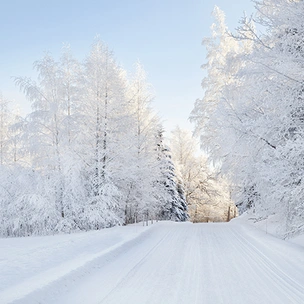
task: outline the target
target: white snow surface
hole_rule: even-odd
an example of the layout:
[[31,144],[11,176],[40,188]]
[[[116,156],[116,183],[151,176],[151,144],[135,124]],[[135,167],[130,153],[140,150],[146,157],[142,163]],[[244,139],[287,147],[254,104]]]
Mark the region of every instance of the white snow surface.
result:
[[192,303],[203,304],[251,304],[304,304],[304,247],[296,244],[278,239],[240,220],[235,220],[229,223],[203,224],[161,222],[145,227],[138,225],[119,227],[92,232],[53,236],[0,239],[0,303],[60,303],[137,304],[151,303],[175,304]]

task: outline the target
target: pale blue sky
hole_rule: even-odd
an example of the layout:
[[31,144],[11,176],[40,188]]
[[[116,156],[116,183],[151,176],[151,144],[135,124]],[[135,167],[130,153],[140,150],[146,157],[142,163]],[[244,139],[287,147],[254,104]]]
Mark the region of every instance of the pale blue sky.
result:
[[134,63],[139,59],[148,74],[148,80],[154,86],[155,98],[154,107],[159,113],[163,120],[167,129],[172,129],[177,123],[184,127],[192,127],[187,121],[196,99],[202,97],[203,93],[200,84],[205,73],[199,68],[205,60],[205,51],[201,44],[202,38],[210,34],[210,27],[213,21],[211,13],[215,4],[225,11],[228,26],[231,30],[237,27],[238,21],[245,11],[249,14],[253,12],[253,5],[250,0],[109,0],[72,0],[26,0],[1,0],[0,23],[1,46],[0,51],[0,89],[5,97],[20,103],[23,109],[29,109],[28,103],[15,87],[11,76],[35,76],[32,67],[34,61],[42,58],[45,51],[50,51],[57,59],[63,43],[69,43],[76,58],[82,60],[88,53],[94,38],[97,34],[113,50],[118,62],[128,71],[132,72]]

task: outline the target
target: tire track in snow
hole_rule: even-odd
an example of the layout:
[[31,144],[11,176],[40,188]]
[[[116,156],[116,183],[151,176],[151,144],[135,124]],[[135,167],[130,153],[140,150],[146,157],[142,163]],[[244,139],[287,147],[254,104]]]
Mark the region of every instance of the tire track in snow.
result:
[[172,228],[143,256],[124,276],[106,295],[98,304],[107,303],[108,303],[107,300],[111,294],[112,294],[123,286],[128,281],[130,277],[134,277],[136,272],[144,263],[147,259],[151,256],[164,241],[173,232],[173,228]]

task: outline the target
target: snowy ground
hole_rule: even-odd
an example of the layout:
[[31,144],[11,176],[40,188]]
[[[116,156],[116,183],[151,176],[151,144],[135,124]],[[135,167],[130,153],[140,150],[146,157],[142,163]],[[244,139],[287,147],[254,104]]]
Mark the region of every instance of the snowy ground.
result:
[[161,222],[148,227],[136,226],[118,227],[94,232],[55,236],[12,239],[0,239],[0,303],[64,303],[145,304],[143,303],[186,304],[245,304],[299,304],[304,303],[304,247],[278,239],[239,220],[235,220],[230,223],[214,224],[201,224]]

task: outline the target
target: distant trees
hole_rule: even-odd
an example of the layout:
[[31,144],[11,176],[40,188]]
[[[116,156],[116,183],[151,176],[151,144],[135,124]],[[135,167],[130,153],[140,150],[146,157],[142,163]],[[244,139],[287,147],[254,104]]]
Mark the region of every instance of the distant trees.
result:
[[181,129],[180,127],[176,127],[172,132],[172,135],[170,139],[170,144],[172,151],[172,157],[173,161],[176,166],[176,172],[178,183],[184,190],[184,194],[189,207],[189,213],[193,221],[203,220],[203,218],[207,218],[211,221],[225,221],[226,219],[225,213],[229,207],[234,208],[229,193],[229,189],[227,189],[225,180],[220,176],[215,168],[212,169],[206,158],[198,151],[199,143],[192,135],[190,131]]
[[[234,195],[241,210],[252,209],[257,219],[276,214],[280,219],[281,225],[280,232],[283,237],[304,229],[303,219],[302,150],[303,133],[302,122],[302,103],[303,87],[301,77],[303,70],[302,60],[303,56],[302,40],[303,34],[300,13],[304,11],[303,1],[279,1],[265,0],[255,2],[257,13],[254,21],[244,17],[236,34],[220,30],[224,21],[223,15],[216,9],[216,25],[212,28],[217,30],[211,39],[207,40],[208,60],[207,66],[208,75],[203,82],[206,89],[205,98],[197,101],[190,117],[195,122],[197,130],[215,161],[222,163],[222,171],[229,175],[233,183]],[[260,35],[255,29],[255,22],[265,29]],[[217,58],[217,53],[223,56],[219,64]]]
[[174,170],[168,153],[160,141],[159,136],[160,122],[151,109],[152,98],[143,68],[138,64],[133,78],[128,80],[125,72],[117,63],[106,45],[96,39],[83,65],[76,61],[72,56],[69,47],[65,47],[58,62],[49,53],[33,65],[39,74],[36,82],[26,77],[15,78],[16,83],[32,103],[32,112],[25,118],[21,118],[10,111],[5,100],[0,98],[0,235],[5,236],[19,236],[98,229],[149,219],[158,219],[182,221],[187,220],[187,208],[182,189],[177,185]]

